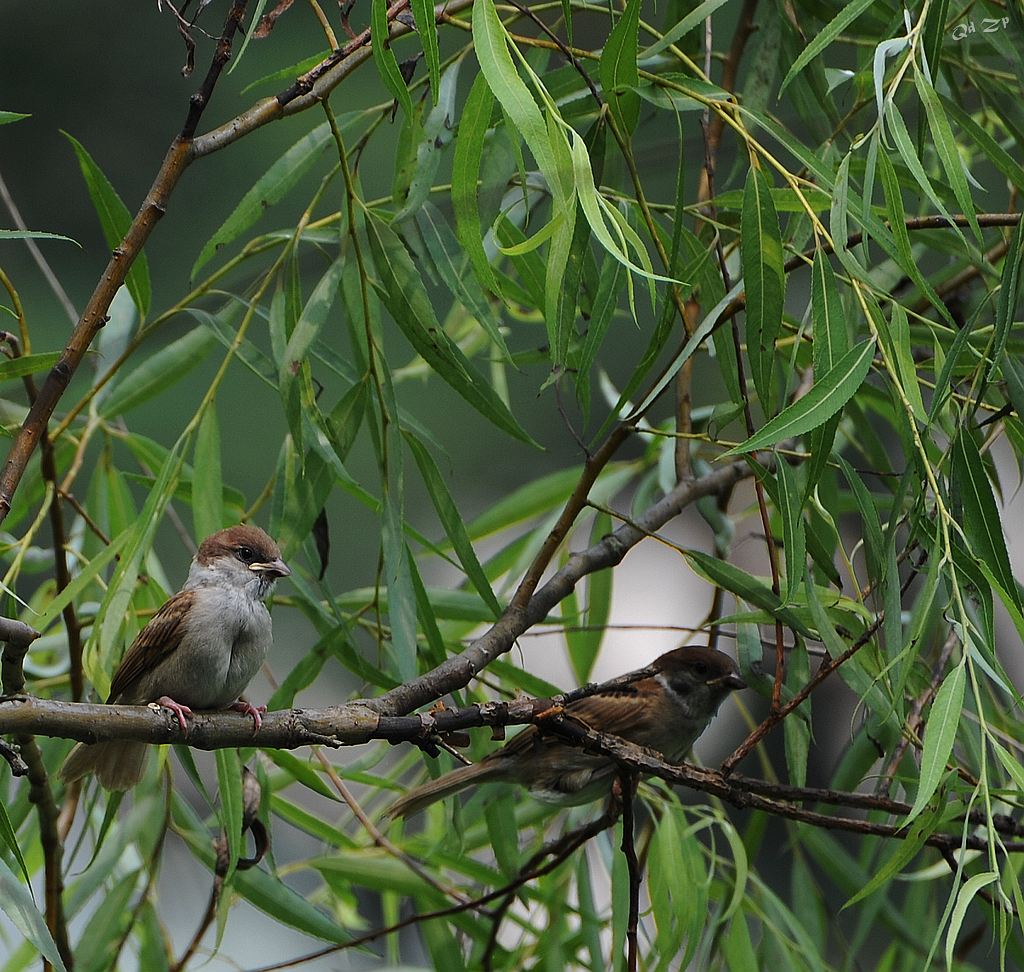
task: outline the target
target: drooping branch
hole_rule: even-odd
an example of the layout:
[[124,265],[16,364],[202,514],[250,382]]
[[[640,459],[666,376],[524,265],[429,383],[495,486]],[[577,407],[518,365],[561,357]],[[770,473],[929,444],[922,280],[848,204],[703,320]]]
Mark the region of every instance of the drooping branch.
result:
[[680,483],[633,522],[624,524],[587,549],[570,555],[566,564],[530,597],[524,607],[512,603],[492,627],[460,654],[448,659],[431,671],[397,687],[367,703],[376,711],[389,715],[406,713],[467,685],[472,678],[502,654],[512,649],[516,639],[530,627],[543,621],[551,610],[569,594],[581,578],[597,570],[616,566],[637,543],[658,530],[688,506],[704,496],[714,495],[752,474],[746,463],[738,462],[717,469],[699,479]]

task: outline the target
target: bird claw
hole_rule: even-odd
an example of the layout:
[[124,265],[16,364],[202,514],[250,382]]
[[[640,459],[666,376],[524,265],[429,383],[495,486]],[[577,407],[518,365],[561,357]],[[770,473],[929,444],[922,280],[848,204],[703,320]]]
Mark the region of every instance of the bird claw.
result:
[[151,704],[168,709],[174,713],[177,718],[178,722],[183,734],[188,732],[187,722],[185,717],[192,715],[192,711],[188,706],[178,703],[166,695],[160,697]]
[[253,719],[254,725],[254,734],[259,731],[262,725],[262,714],[267,711],[266,705],[256,706],[242,698],[231,705],[229,708],[249,716]]

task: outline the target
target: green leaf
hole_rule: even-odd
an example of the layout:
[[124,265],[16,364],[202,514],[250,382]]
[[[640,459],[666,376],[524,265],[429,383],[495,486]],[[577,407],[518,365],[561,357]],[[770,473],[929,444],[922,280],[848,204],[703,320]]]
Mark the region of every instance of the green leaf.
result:
[[956,941],[968,908],[980,890],[990,884],[999,880],[999,873],[995,871],[986,871],[967,878],[957,892],[956,899],[950,918],[946,935],[945,950],[946,969],[951,969],[955,967],[954,956]]
[[421,442],[413,435],[406,433],[405,439],[415,460],[441,523],[468,578],[483,600],[492,610],[496,619],[501,613],[501,608],[473,548],[468,532],[434,459]]
[[610,326],[615,313],[621,288],[623,268],[620,262],[609,255],[602,262],[597,291],[593,298],[586,334],[576,369],[577,387],[577,397],[586,415],[589,402],[589,381],[591,369]]
[[783,606],[780,599],[767,584],[728,562],[696,550],[684,550],[684,555],[694,569],[712,583],[777,617],[794,630],[806,636],[813,637],[809,629],[787,608]]
[[821,30],[816,33],[793,63],[779,88],[779,98],[794,78],[817,56],[827,47],[851,24],[866,10],[872,6],[874,0],[856,0],[843,5],[838,15]]
[[81,248],[81,244],[69,237],[63,235],[41,231],[19,230],[12,230],[0,229],[0,240],[9,239],[52,239],[70,242]]
[[[953,101],[939,94],[942,105],[946,111],[975,142],[992,164],[1020,191],[1024,190],[1024,167],[1008,152],[969,114]],[[932,15],[928,16],[930,23]]]
[[732,972],[758,972],[761,967],[754,949],[747,923],[745,912],[741,911],[733,915],[721,940],[722,955],[727,963],[726,967]]
[[345,462],[363,421],[369,396],[367,382],[361,381],[352,386],[341,398],[326,418],[326,430],[333,449],[341,462]]
[[986,565],[997,583],[1020,611],[1024,612],[1024,606],[1011,567],[999,513],[991,485],[985,473],[985,465],[972,436],[962,428],[953,442],[952,451],[953,473],[963,507],[963,526],[972,556]]
[[[815,376],[822,376],[835,365],[849,349],[848,327],[834,272],[827,256],[820,248],[816,250],[812,273],[811,312],[813,324],[812,363]],[[808,446],[811,456],[806,465],[804,498],[809,497],[820,481],[828,463],[840,417],[838,413],[812,432]]]
[[[549,354],[555,378],[562,373],[571,342],[576,336],[576,323],[579,317],[579,289],[585,261],[589,255],[590,228],[585,220],[575,219],[572,229],[557,233],[548,253],[548,263],[545,282],[546,296],[554,295],[554,314],[548,314],[546,306],[545,321],[548,330]],[[550,300],[546,299],[546,304],[550,307]]]
[[4,125],[12,123],[31,117],[30,114],[6,111],[0,110],[0,125]]
[[30,893],[32,895],[31,879],[17,839],[16,833],[13,827],[3,800],[0,800],[0,842],[5,845],[18,864]]
[[960,359],[970,344],[970,339],[973,329],[968,327],[958,328],[952,343],[945,353],[945,358],[935,384],[935,389],[932,399],[929,412],[929,422],[935,421],[947,403],[952,393],[953,387],[952,377],[954,369],[960,365]]
[[391,45],[390,36],[390,27],[387,17],[387,0],[371,0],[371,22],[372,54],[382,81],[385,86],[401,107],[406,117],[411,119],[414,113],[412,100]]
[[331,50],[325,49],[317,53],[309,56],[254,80],[245,85],[240,91],[239,95],[245,95],[259,87],[279,84],[283,82],[293,82],[300,76],[306,73],[330,56]]
[[[311,131],[288,149],[248,190],[225,221],[205,243],[191,269],[191,278],[195,278],[198,272],[219,249],[235,240],[258,221],[266,209],[280,201],[305,175],[319,158],[324,148],[333,139],[329,124],[325,122]],[[353,112],[339,118],[339,127],[343,131],[359,117],[361,113]]]
[[[73,147],[91,200],[96,211],[108,246],[113,249],[121,244],[132,222],[130,213],[111,184],[84,147],[70,134],[63,132]],[[151,286],[147,259],[144,252],[140,252],[128,272],[125,283],[142,319],[147,315],[151,299]]]
[[194,467],[192,481],[192,507],[195,538],[200,541],[225,526],[220,434],[215,402],[211,402],[206,409],[199,424],[194,452]]
[[484,806],[484,814],[491,847],[494,852],[496,862],[507,879],[513,879],[520,869],[519,840],[519,830],[517,826],[513,800],[488,800]]
[[747,351],[754,383],[766,415],[772,411],[772,382],[775,354],[775,343],[781,327],[785,288],[782,245],[778,218],[765,177],[760,170],[752,167],[747,173],[741,221],[741,262],[746,293],[746,323]]
[[997,301],[994,338],[986,377],[990,382],[1003,357],[1013,323],[1016,318],[1022,279],[1022,262],[1024,262],[1024,220],[1018,222],[1005,257]]
[[[435,618],[442,620],[462,621],[476,623],[494,622],[494,610],[483,602],[475,591],[463,591],[446,588],[431,587],[424,590],[431,605]],[[333,599],[333,603],[341,610],[351,612],[363,612],[369,604],[379,601],[382,610],[390,611],[387,592],[365,587],[346,591]]]
[[916,856],[924,844],[925,839],[931,835],[935,828],[938,816],[937,811],[920,817],[914,822],[903,840],[893,841],[895,846],[883,864],[876,867],[869,881],[861,887],[857,891],[843,906],[843,910],[866,898],[884,886]]
[[417,32],[421,40],[423,51],[429,74],[431,89],[433,93],[435,105],[438,101],[440,81],[440,55],[437,29],[434,6],[430,0],[411,0],[411,7]]
[[719,323],[720,316],[741,291],[743,281],[740,281],[711,309],[689,336],[683,347],[664,370],[655,385],[638,406],[634,407],[630,414],[632,416],[639,416],[644,414],[650,406],[673,380],[682,367]]
[[930,70],[934,72],[938,71],[943,43],[946,38],[946,21],[948,10],[948,0],[937,0],[928,7],[927,19],[925,23],[923,52]]
[[783,535],[786,564],[786,587],[784,603],[792,602],[798,586],[804,578],[806,554],[806,534],[801,510],[802,498],[797,484],[795,472],[789,465],[784,456],[779,455],[776,459],[776,473],[779,489],[779,509],[783,523]]
[[769,421],[757,432],[744,442],[722,454],[724,458],[773,445],[784,439],[801,435],[821,425],[844,406],[862,385],[870,367],[874,350],[874,339],[867,339],[851,349],[832,369],[815,381],[810,391]]
[[1001,764],[1020,793],[1024,795],[1024,769],[1014,756],[1005,749],[996,739],[992,738],[989,742],[993,748]]
[[[888,102],[886,116],[900,157],[918,185],[940,214],[948,219],[951,229],[967,247],[967,242],[960,230],[954,223],[951,215],[933,187],[914,148],[914,144],[901,114],[893,102]],[[892,165],[886,152],[880,152],[879,162],[884,174],[884,163],[889,162],[890,169]],[[937,297],[936,309],[941,311],[945,306]],[[904,217],[900,200],[901,221]],[[947,312],[946,312],[948,322],[953,323]],[[893,232],[897,231],[899,227],[893,226]],[[930,300],[933,291],[928,290]]]
[[311,348],[325,324],[338,294],[344,263],[343,258],[338,258],[328,268],[318,282],[303,308],[287,340],[287,344],[278,363],[282,397],[287,399],[287,390],[298,374],[301,366],[308,359]]
[[437,175],[439,167],[455,134],[452,123],[454,115],[459,72],[464,60],[460,58],[449,65],[442,76],[439,89],[435,89],[435,104],[420,124],[421,105],[414,119],[406,119],[402,129],[403,148],[399,157],[402,161],[397,168],[392,193],[395,202],[403,204],[391,221],[395,225],[417,214],[430,197],[438,180]]
[[268,0],[257,0],[249,18],[249,28],[245,31],[242,43],[237,53],[232,56],[228,71],[229,75],[241,64],[250,42],[253,38],[255,32],[260,23],[262,13]]
[[928,417],[923,402],[914,359],[909,323],[905,310],[900,303],[893,303],[891,310],[891,339],[897,372],[903,392],[910,404],[916,418],[922,423],[926,423]]
[[491,90],[510,119],[518,135],[524,139],[548,184],[555,199],[555,211],[559,210],[564,203],[568,187],[563,184],[548,128],[532,94],[518,74],[508,47],[510,39],[500,18],[493,0],[482,0],[473,4],[472,29],[475,50],[482,74]]
[[213,334],[205,326],[197,326],[183,336],[149,357],[119,380],[102,403],[99,411],[103,417],[110,418],[125,414],[169,388],[202,361],[217,342]]
[[438,323],[420,276],[400,241],[390,229],[371,219],[367,221],[367,230],[380,282],[378,290],[381,299],[415,350],[439,376],[472,406],[497,427],[518,439],[532,445],[537,444],[522,428],[488,381],[484,379]]
[[404,506],[404,482],[402,464],[400,435],[395,424],[390,422],[386,430],[389,461],[388,479],[385,483],[382,497],[383,511],[381,523],[384,582],[387,589],[388,615],[391,631],[391,645],[395,664],[393,670],[403,681],[408,681],[417,674],[416,601],[408,549],[405,541]]
[[65,967],[41,913],[35,905],[26,887],[21,884],[10,870],[4,860],[0,857],[0,907],[24,938],[34,946],[40,955],[51,963],[55,969],[64,972]]
[[479,74],[475,79],[466,101],[460,121],[453,159],[451,200],[456,222],[456,234],[469,259],[480,285],[488,291],[497,292],[498,286],[484,249],[477,186],[483,154],[485,138],[489,129],[494,99],[483,73]]
[[982,236],[959,150],[948,120],[936,91],[920,71],[914,71],[914,80],[922,105],[924,115],[927,120],[938,156],[950,187],[977,240],[982,242]]
[[[814,212],[826,212],[831,208],[832,196],[814,187],[801,186],[799,193],[789,186],[769,186],[769,192],[778,213],[804,213],[808,205]],[[707,203],[713,204],[720,210],[742,212],[744,193],[740,188],[720,193]]]
[[506,494],[483,513],[467,525],[470,537],[477,540],[560,507],[570,495],[582,472],[582,467],[575,466],[559,470],[530,481]]
[[152,545],[152,539],[164,510],[172,496],[184,463],[182,452],[185,441],[180,437],[168,453],[140,514],[134,521],[120,554],[119,562],[105,594],[99,612],[100,624],[94,625],[86,646],[84,664],[90,679],[101,697],[106,697],[110,686],[110,674],[115,659],[119,657],[122,647],[120,636],[129,611],[144,558]]
[[[789,782],[796,786],[806,786],[807,766],[811,737],[811,698],[807,698],[784,721],[784,745]],[[785,677],[785,686],[789,691],[794,693],[809,682],[810,674],[806,647],[799,640],[787,654]]]
[[628,0],[626,7],[617,21],[609,36],[600,59],[599,74],[606,104],[624,136],[628,138],[635,129],[639,115],[639,97],[633,89],[639,84],[637,60],[640,0]]
[[114,536],[109,544],[105,547],[77,573],[70,583],[50,600],[41,614],[33,618],[33,623],[38,631],[45,633],[50,626],[60,615],[66,605],[77,601],[83,592],[118,553],[129,535],[125,533],[119,533]]
[[[484,329],[492,342],[506,361],[512,360],[501,330],[500,322],[494,308],[480,287],[479,278],[468,275],[464,272],[465,256],[458,241],[436,207],[428,203],[417,213],[416,222],[438,275],[453,295]],[[481,240],[478,226],[477,243]]]
[[224,882],[229,883],[234,874],[238,860],[241,855],[243,835],[242,829],[243,811],[242,771],[238,750],[234,749],[222,748],[216,750],[216,760],[219,796],[221,808],[220,819],[227,839],[228,853],[228,868],[224,876]]
[[817,248],[812,271],[812,316],[814,327],[813,335],[812,360],[815,376],[825,375],[849,350],[849,337],[847,321],[839,294],[835,275],[828,258],[822,249]]
[[0,358],[0,380],[5,381],[52,368],[61,359],[61,352],[48,352],[25,355],[12,359]]
[[682,18],[656,42],[642,52],[642,58],[646,60],[666,49],[680,40],[684,36],[707,19],[728,0],[704,0]]
[[960,663],[946,675],[935,697],[925,726],[920,775],[917,794],[911,810],[903,823],[905,827],[924,810],[946,773],[946,764],[952,751],[963,705],[966,680],[966,653]]
[[865,550],[870,579],[877,582],[883,578],[885,558],[885,544],[876,499],[869,491],[858,474],[842,456],[838,454],[836,458],[848,483],[861,518]]
[[[618,221],[618,211],[609,205],[597,190],[588,152],[583,139],[573,130],[571,136],[571,151],[576,189],[580,205],[595,237],[604,249],[631,271],[651,282],[685,283],[654,273],[647,251],[634,235],[625,232],[624,224]],[[630,305],[633,306],[631,278],[627,278],[627,288],[630,295]],[[630,248],[642,266],[631,261],[629,254]],[[652,285],[651,293],[653,302],[654,293]]]
[[[566,630],[568,655],[576,681],[581,685],[589,681],[592,669],[601,647],[610,613],[614,571],[610,569],[603,569],[588,575],[586,590],[586,608],[578,614],[586,630]],[[613,526],[610,516],[600,511],[595,517],[590,533],[590,544],[598,543],[602,537],[612,532]]]
[[[349,937],[345,930],[329,916],[319,910],[302,895],[288,887],[275,875],[261,868],[252,868],[235,874],[233,890],[274,920],[312,936],[332,943],[341,943]],[[208,833],[185,801],[178,794],[172,794],[172,810],[174,821],[195,857],[213,871],[214,855]]]

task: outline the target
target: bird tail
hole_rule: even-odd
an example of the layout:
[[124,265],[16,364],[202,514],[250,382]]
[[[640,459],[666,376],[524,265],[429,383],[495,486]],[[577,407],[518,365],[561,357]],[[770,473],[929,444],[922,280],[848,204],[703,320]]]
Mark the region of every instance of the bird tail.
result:
[[123,791],[131,788],[139,782],[143,774],[149,747],[144,743],[121,741],[113,741],[93,744],[78,743],[71,751],[61,767],[60,776],[66,782],[73,782],[91,774],[95,775],[99,783],[108,790]]
[[469,786],[488,781],[494,781],[503,779],[501,766],[485,759],[477,763],[458,768],[425,783],[411,790],[385,810],[385,815],[391,818],[407,817],[417,813],[431,804],[447,797]]

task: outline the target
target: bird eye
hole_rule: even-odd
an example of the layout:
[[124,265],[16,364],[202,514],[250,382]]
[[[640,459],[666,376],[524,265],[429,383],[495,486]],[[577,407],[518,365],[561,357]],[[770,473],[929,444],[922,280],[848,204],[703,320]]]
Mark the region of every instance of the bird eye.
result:
[[699,662],[694,665],[695,672],[700,676],[703,677],[707,675],[709,671],[707,664],[703,662]]
[[243,545],[236,548],[236,556],[242,561],[246,563],[251,563],[255,558],[255,554],[251,547]]

